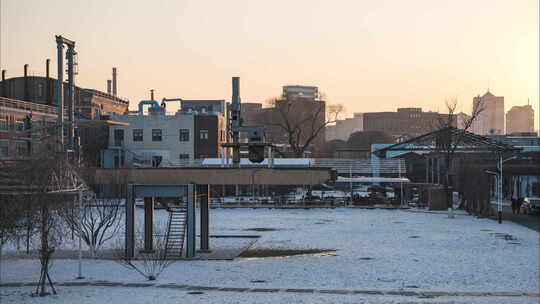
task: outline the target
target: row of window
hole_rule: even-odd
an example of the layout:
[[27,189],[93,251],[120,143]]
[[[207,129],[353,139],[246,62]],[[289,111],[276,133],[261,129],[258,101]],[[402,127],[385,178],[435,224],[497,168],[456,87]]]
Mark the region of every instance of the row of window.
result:
[[[114,129],[114,139],[115,145],[119,146],[123,143],[124,139],[124,129]],[[132,140],[135,142],[140,142],[144,141],[144,129],[132,129]],[[153,142],[157,142],[162,141],[163,134],[162,129],[151,129],[151,138]],[[179,129],[179,141],[184,142],[188,142],[190,139],[190,133],[189,129]],[[204,140],[208,139],[209,134],[208,131],[203,129],[199,133],[199,138]]]
[[[16,155],[23,156],[28,155],[29,149],[31,146],[32,153],[37,153],[39,150],[39,144],[35,142],[31,143],[31,145],[29,145],[29,143],[25,141],[19,141],[15,142],[15,149]],[[8,157],[9,155],[9,143],[10,142],[2,140],[4,141],[0,141],[0,158],[3,157]]]
[[[1,117],[0,120],[0,131],[9,131],[9,127],[7,118],[5,117]],[[24,121],[21,117],[21,119],[16,119],[15,124],[15,131],[19,132],[24,131]]]

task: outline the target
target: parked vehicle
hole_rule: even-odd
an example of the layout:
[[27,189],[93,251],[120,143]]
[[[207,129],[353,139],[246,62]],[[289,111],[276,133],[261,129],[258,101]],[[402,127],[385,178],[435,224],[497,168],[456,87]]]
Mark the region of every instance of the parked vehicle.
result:
[[540,198],[536,197],[527,197],[525,198],[524,198],[523,202],[520,208],[523,214],[531,214],[540,213]]

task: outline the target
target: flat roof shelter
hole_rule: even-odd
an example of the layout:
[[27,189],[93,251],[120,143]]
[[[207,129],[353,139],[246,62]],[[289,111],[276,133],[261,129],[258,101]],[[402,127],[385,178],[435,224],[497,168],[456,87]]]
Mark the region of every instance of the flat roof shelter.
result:
[[396,144],[379,149],[373,152],[377,157],[386,158],[388,152],[392,151],[409,152],[488,152],[493,152],[499,154],[509,154],[520,151],[521,149],[504,143],[498,142],[486,137],[482,136],[460,129],[453,127],[446,127]]
[[144,222],[144,251],[153,250],[153,210],[156,197],[176,197],[187,203],[187,208],[185,217],[186,233],[186,258],[193,258],[195,254],[196,225],[195,216],[195,199],[199,198],[200,208],[200,248],[202,252],[209,252],[209,207],[210,185],[215,184],[231,185],[242,184],[284,185],[305,184],[320,184],[330,179],[330,169],[315,167],[247,168],[198,168],[120,168],[116,169],[94,168],[83,173],[88,184],[103,185],[127,185],[125,243],[126,257],[135,257],[135,198],[144,198],[145,211]]

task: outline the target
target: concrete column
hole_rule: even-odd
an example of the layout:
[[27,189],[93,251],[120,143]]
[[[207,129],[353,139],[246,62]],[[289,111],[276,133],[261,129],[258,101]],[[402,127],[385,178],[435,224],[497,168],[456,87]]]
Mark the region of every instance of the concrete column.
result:
[[434,176],[434,159],[432,158],[430,158],[431,163],[430,167],[431,173],[431,183],[435,183]]
[[198,191],[200,206],[200,252],[209,252],[209,204],[211,191],[210,189],[210,185],[198,185]]
[[144,212],[145,210],[144,217],[144,251],[149,252],[153,251],[153,227],[154,229],[153,220],[155,197],[144,197]]
[[196,228],[195,205],[195,184],[188,184],[187,203],[187,214],[186,249],[186,258],[192,258],[195,256],[196,236]]
[[125,257],[130,258],[134,257],[135,249],[135,199],[134,194],[135,186],[131,184],[127,184],[127,197],[125,205],[125,209],[126,213],[125,220],[126,227],[125,228]]
[[425,182],[428,183],[429,183],[429,158],[426,158],[425,161],[426,170],[425,171]]

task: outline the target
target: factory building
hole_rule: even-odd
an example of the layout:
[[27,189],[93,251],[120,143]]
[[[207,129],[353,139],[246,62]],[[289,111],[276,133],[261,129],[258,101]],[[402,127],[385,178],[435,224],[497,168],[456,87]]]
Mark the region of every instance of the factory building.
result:
[[[46,69],[46,76],[36,76],[28,74],[28,65],[24,65],[24,76],[18,77],[6,78],[7,71],[2,71],[2,80],[0,83],[0,97],[40,104],[55,107],[56,105],[56,84],[57,80],[49,76],[49,65],[47,60]],[[82,88],[75,86],[74,96],[75,108],[75,117],[90,119],[95,119],[103,115],[113,113],[122,114],[128,111],[129,101],[114,95],[96,90]],[[66,82],[63,87],[64,93],[64,104],[68,105],[68,86]],[[115,85],[116,79],[113,83]]]
[[128,126],[110,126],[109,131],[109,149],[105,150],[102,159],[106,162],[101,165],[107,167],[129,167],[138,166],[155,167],[178,166],[195,159],[214,157],[219,157],[221,150],[221,144],[226,141],[226,121],[220,112],[209,111],[203,110],[199,112],[190,108],[184,111],[180,110],[173,115],[168,115],[163,107],[159,107],[156,101],[148,110],[148,114],[143,113],[141,105],[139,112],[122,115],[114,115],[110,118],[116,121],[128,123]]

